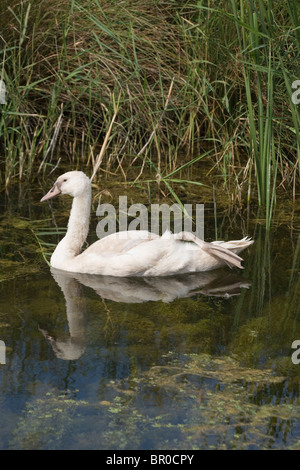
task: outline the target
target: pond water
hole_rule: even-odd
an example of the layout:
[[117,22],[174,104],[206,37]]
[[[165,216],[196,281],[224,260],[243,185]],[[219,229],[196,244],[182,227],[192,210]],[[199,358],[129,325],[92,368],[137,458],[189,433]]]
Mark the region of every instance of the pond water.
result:
[[[270,233],[266,233],[263,220],[250,212],[240,213],[220,206],[215,217],[212,205],[207,204],[205,212],[205,238],[214,239],[216,225],[219,239],[235,239],[247,235],[254,236],[255,242],[244,255],[245,270],[241,271],[226,269],[209,273],[165,279],[118,279],[81,275],[69,275],[51,270],[41,257],[36,233],[53,224],[54,218],[58,226],[66,226],[70,201],[65,199],[55,200],[52,206],[39,204],[43,189],[33,192],[29,188],[15,187],[8,196],[2,193],[1,206],[0,339],[5,346],[5,361],[0,366],[0,449],[152,449],[296,449],[300,447],[300,366],[296,349],[291,344],[300,338],[300,271],[299,210],[277,209]],[[57,236],[45,236],[46,240],[57,243]],[[93,215],[90,231],[93,235],[96,220]]]

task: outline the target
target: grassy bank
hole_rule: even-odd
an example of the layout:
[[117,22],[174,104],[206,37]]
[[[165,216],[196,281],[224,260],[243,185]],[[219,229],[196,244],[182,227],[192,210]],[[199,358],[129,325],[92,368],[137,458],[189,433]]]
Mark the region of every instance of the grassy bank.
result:
[[53,169],[63,161],[82,168],[86,165],[90,174],[98,163],[106,170],[120,171],[124,176],[127,165],[138,165],[137,176],[142,176],[144,168],[153,163],[160,172],[170,173],[190,160],[196,165],[199,161],[196,157],[212,149],[206,159],[222,175],[225,182],[234,181],[236,188],[245,188],[249,198],[253,189],[260,205],[265,205],[270,214],[277,185],[283,185],[295,195],[299,179],[300,159],[300,105],[293,103],[292,83],[300,77],[300,10],[297,0],[267,1],[161,0],[70,0],[2,0],[0,7],[0,77],[6,81],[8,103],[1,105],[0,124],[0,171],[1,185],[8,185],[14,177],[24,178]]

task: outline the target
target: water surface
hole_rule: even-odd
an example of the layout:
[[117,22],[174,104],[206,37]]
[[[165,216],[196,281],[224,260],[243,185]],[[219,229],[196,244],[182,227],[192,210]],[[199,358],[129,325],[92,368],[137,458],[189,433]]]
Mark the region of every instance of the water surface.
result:
[[[299,308],[300,298],[300,270],[299,211],[285,213],[278,208],[270,234],[265,233],[264,221],[251,212],[240,214],[220,207],[215,221],[212,206],[206,206],[206,239],[214,239],[216,222],[219,238],[233,239],[248,235],[255,237],[255,244],[245,252],[245,269],[241,271],[225,269],[217,272],[164,279],[118,279],[60,273],[49,269],[40,254],[40,248],[35,234],[46,227],[65,225],[69,208],[68,200],[55,201],[52,207],[40,206],[40,195],[23,188],[14,188],[14,196],[2,197],[0,228],[1,239],[0,314],[0,339],[6,344],[6,363],[0,366],[0,449],[271,449],[298,448],[300,436],[300,365],[292,363],[292,343],[300,338]],[[57,236],[43,238],[56,244]],[[91,227],[92,239],[96,222],[93,217]]]

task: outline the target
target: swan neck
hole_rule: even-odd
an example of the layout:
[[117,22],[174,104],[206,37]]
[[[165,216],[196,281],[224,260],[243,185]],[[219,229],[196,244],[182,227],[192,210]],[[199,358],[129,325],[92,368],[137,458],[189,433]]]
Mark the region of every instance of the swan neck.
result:
[[72,260],[78,255],[80,254],[82,247],[87,237],[89,229],[89,224],[91,205],[91,187],[84,194],[74,197],[68,224],[68,228],[65,237],[60,241],[51,257],[51,266],[58,269],[66,270],[66,264]]
[[70,241],[70,249],[75,252],[76,256],[79,253],[87,237],[89,228],[90,213],[91,201],[91,191],[90,191],[82,195],[74,197],[71,211],[68,224],[68,228],[66,236],[66,239]]

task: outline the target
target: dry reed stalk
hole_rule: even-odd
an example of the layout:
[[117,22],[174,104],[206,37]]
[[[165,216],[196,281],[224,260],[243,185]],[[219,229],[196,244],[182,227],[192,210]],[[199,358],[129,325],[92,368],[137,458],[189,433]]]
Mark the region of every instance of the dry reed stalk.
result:
[[[168,106],[173,87],[174,83],[174,78],[173,76],[169,89],[164,108],[159,119],[156,124],[152,132],[151,133],[149,138],[145,144],[142,148],[138,153],[136,157],[133,161],[132,164],[133,164],[137,157],[141,156],[142,154],[151,142],[166,111]],[[135,180],[134,183],[139,179],[143,172],[146,160],[144,158],[143,162],[142,167],[139,174],[138,175]]]
[[63,104],[61,104],[61,111],[59,116],[54,126],[54,131],[48,148],[40,165],[37,173],[39,174],[43,167],[49,153],[51,152],[51,159],[53,158],[52,157],[56,142],[62,125],[63,117]]
[[104,139],[104,141],[100,151],[97,157],[96,162],[94,166],[93,171],[91,178],[91,182],[93,180],[102,162],[103,158],[109,138],[116,118],[119,110],[119,107],[121,95],[122,92],[120,91],[117,102],[114,107],[115,107],[114,115],[113,116],[108,130]]

